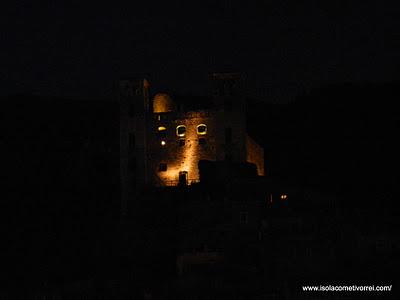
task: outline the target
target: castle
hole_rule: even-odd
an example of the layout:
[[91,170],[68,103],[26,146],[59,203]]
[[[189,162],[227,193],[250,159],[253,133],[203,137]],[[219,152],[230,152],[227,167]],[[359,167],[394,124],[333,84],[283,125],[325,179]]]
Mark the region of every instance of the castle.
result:
[[200,160],[219,161],[228,161],[237,163],[246,162],[255,164],[258,176],[264,175],[264,151],[248,134],[246,130],[246,108],[243,87],[243,79],[239,73],[213,73],[210,78],[213,90],[211,107],[191,109],[178,104],[168,95],[160,92],[150,99],[150,85],[147,79],[121,80],[119,84],[120,120],[120,167],[122,203],[128,203],[130,198],[144,186],[165,186],[188,185],[198,182],[200,178],[198,164]]

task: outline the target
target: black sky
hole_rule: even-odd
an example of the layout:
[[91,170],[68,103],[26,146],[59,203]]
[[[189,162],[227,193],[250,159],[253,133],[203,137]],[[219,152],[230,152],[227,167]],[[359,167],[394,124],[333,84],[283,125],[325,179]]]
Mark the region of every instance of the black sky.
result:
[[155,90],[165,89],[180,92],[205,94],[207,73],[214,71],[240,71],[246,74],[251,95],[264,98],[273,102],[286,102],[303,88],[316,87],[326,83],[355,82],[363,81],[380,82],[399,80],[399,9],[385,1],[349,1],[335,0],[329,5],[324,1],[309,1],[305,4],[298,1],[263,1],[263,5],[248,1],[239,5],[226,1],[205,1],[195,4],[190,1],[178,1],[161,4],[154,2],[149,4],[132,1],[127,5],[108,2],[86,3],[54,1],[44,1],[28,4],[3,5],[1,23],[2,30],[0,56],[0,95],[6,95],[12,93],[25,92],[76,98],[102,98],[111,96],[112,82],[118,78],[135,76],[135,74],[149,73]]

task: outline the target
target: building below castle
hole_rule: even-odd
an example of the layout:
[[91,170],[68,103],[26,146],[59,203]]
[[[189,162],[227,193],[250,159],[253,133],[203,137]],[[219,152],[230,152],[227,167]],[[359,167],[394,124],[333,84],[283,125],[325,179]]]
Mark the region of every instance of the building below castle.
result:
[[157,93],[150,99],[150,84],[147,79],[129,80],[121,80],[119,84],[120,118],[120,161],[123,203],[127,203],[132,196],[144,186],[166,186],[189,185],[200,180],[198,164],[200,160],[223,161],[235,163],[251,163],[255,165],[259,176],[264,176],[264,150],[249,135],[246,128],[246,106],[243,88],[243,80],[239,73],[213,73],[210,78],[212,89],[211,104],[206,106],[201,103],[193,103],[194,99],[186,99],[180,103],[165,93]]

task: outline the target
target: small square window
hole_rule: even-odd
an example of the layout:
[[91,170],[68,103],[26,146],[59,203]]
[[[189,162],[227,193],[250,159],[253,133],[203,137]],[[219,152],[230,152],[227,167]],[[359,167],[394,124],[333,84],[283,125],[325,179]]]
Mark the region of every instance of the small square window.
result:
[[182,137],[184,137],[186,133],[186,126],[184,125],[180,125],[176,127],[176,132],[177,136]]
[[182,139],[180,140],[179,141],[179,146],[184,146],[185,145],[185,141],[186,140]]
[[199,141],[199,145],[205,145],[206,143],[206,139],[204,138],[199,138],[198,143]]
[[165,163],[160,163],[159,166],[159,170],[160,172],[167,171],[167,164]]
[[201,124],[197,126],[197,134],[200,135],[206,135],[207,133],[207,126],[205,124]]

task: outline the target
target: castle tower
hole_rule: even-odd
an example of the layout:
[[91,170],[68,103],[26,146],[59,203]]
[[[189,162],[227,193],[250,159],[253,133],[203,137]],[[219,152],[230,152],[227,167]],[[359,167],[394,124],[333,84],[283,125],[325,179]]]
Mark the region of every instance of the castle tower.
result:
[[210,77],[212,93],[214,97],[214,104],[221,109],[228,111],[245,109],[244,104],[244,80],[243,76],[239,73],[212,73]]
[[130,79],[120,80],[118,87],[118,98],[120,105],[120,167],[121,189],[121,211],[122,215],[126,214],[130,204],[143,186],[148,183],[149,176],[148,171],[147,146],[149,109],[150,105],[149,100],[149,82],[143,78],[141,79]]
[[153,184],[158,186],[185,185],[199,181],[198,161],[203,160],[216,160],[215,149],[214,145],[216,141],[216,132],[217,128],[213,111],[195,110],[176,110],[177,106],[168,94],[160,93],[155,95],[153,102],[153,114],[152,123],[149,127],[151,132],[148,145],[149,152],[151,159],[149,163],[149,168],[153,174]]
[[220,142],[216,145],[217,149],[217,160],[224,160],[240,162],[246,162],[246,108],[244,88],[244,80],[240,73],[213,73],[210,78],[217,118],[218,119],[219,129],[218,139]]
[[149,82],[145,79],[123,80],[119,82],[120,120],[120,162],[121,184],[121,201],[122,213],[126,213],[130,204],[141,191],[144,186],[170,186],[191,184],[200,181],[199,162],[203,160],[214,161],[228,161],[236,163],[250,162],[256,164],[259,176],[264,174],[263,166],[264,162],[263,149],[247,135],[246,124],[245,101],[242,76],[237,73],[215,73],[210,76],[213,89],[213,107],[191,109],[177,109],[178,105],[170,96],[164,93],[157,93],[151,102],[149,96]]

